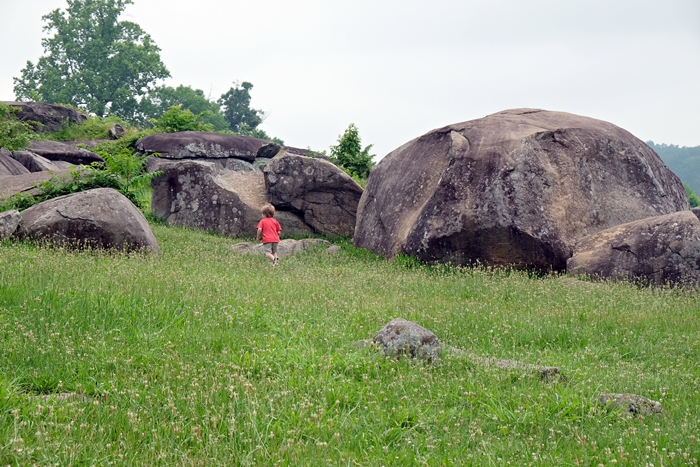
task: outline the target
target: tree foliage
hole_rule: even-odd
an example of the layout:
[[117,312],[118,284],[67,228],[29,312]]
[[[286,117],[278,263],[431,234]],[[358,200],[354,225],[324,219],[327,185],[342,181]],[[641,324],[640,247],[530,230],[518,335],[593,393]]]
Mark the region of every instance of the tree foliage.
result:
[[229,130],[230,126],[228,122],[225,118],[218,102],[209,100],[202,90],[198,89],[194,89],[190,86],[179,85],[178,87],[160,86],[155,88],[149,95],[147,100],[144,104],[145,113],[152,119],[157,119],[166,112],[173,106],[180,106],[182,110],[188,110],[194,115],[198,117],[199,121],[205,124],[210,124],[214,131],[222,131]]
[[687,183],[683,183],[689,202],[691,208],[699,207],[700,205],[700,196],[697,195]]
[[219,104],[222,106],[225,119],[229,122],[230,129],[236,133],[240,133],[242,130],[253,131],[264,121],[265,114],[262,110],[254,109],[250,107],[251,98],[250,91],[253,87],[252,83],[245,81],[239,85],[238,82],[220,97]]
[[44,30],[53,35],[42,40],[45,54],[35,64],[28,60],[20,78],[15,78],[14,92],[18,99],[58,104],[70,104],[100,116],[114,114],[128,120],[144,119],[140,107],[141,101],[157,81],[171,76],[160,58],[160,50],[149,35],[143,31],[139,25],[129,21],[119,21],[119,17],[132,0],[67,0],[68,6],[65,11],[57,9],[42,17],[46,23]]
[[667,166],[680,178],[682,182],[687,183],[695,193],[700,193],[700,146],[690,147],[681,146],[670,144],[656,144],[652,141],[646,142],[662,159]]
[[357,127],[351,123],[342,135],[339,135],[338,144],[330,148],[330,161],[342,168],[352,176],[362,179],[366,179],[369,175],[371,169],[375,164],[372,160],[374,155],[368,153],[372,147],[371,143],[363,149]]
[[201,116],[209,111],[202,112],[204,114],[195,115],[189,110],[184,110],[179,106],[171,106],[168,110],[164,112],[160,118],[152,120],[156,131],[167,133],[185,131],[214,131],[213,125],[201,121]]

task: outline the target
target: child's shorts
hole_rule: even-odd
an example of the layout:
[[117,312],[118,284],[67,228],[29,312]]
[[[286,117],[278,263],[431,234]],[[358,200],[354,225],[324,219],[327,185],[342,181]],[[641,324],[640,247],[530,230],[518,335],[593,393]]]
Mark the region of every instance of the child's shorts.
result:
[[278,243],[276,242],[269,242],[271,243],[267,243],[263,244],[263,251],[266,253],[270,253],[275,254],[277,253],[277,249]]

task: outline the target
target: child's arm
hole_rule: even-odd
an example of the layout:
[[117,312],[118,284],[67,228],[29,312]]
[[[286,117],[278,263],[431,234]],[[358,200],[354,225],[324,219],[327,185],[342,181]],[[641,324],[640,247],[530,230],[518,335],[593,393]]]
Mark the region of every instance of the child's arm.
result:
[[256,239],[256,244],[260,239],[262,231],[262,228],[257,228]]

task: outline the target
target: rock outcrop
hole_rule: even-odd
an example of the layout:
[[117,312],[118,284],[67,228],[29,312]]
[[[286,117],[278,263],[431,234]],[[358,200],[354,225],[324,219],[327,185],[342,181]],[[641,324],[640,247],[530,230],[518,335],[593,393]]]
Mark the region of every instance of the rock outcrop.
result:
[[405,144],[382,159],[370,174],[366,188],[359,204],[354,244],[390,258],[402,253],[430,262],[448,262],[465,266],[476,262],[563,271],[578,239],[626,222],[688,209],[688,202],[681,182],[646,144],[626,131],[609,123],[566,113],[529,109],[515,109],[434,130]]
[[19,110],[15,113],[19,121],[37,122],[39,125],[31,123],[35,131],[47,133],[61,130],[66,123],[81,124],[89,117],[85,114],[66,107],[36,102],[26,102],[4,101],[2,103]]
[[18,161],[13,158],[11,152],[5,148],[0,148],[0,176],[13,176],[25,174],[30,171]]
[[104,160],[97,154],[82,148],[79,148],[67,143],[46,140],[44,141],[32,141],[28,150],[33,153],[37,154],[51,161],[62,161],[77,165],[88,165],[93,162],[104,163]]
[[262,139],[244,136],[194,131],[185,131],[183,132],[154,134],[140,139],[136,144],[136,149],[146,154],[159,153],[163,159],[220,159],[235,158],[250,162],[255,161],[256,157],[273,157],[279,149],[278,145]]
[[[323,246],[329,249],[334,246],[329,241],[316,238],[301,239],[303,240],[283,239],[278,243],[278,256],[283,257],[290,256],[301,252],[307,249]],[[232,246],[232,250],[239,254],[248,254],[263,255],[264,253],[262,244],[258,243],[242,242]]]
[[572,275],[584,274],[595,277],[629,280],[637,280],[656,285],[672,284],[679,285],[700,285],[700,221],[692,211],[682,211],[662,216],[652,217],[616,226],[581,239],[576,246],[573,257],[567,261],[567,272]]
[[[164,173],[152,180],[153,193],[152,202],[153,213],[170,224],[190,227],[237,237],[250,237],[255,235],[257,225],[261,217],[261,209],[267,202],[263,172],[240,172],[219,170],[214,163],[186,160],[175,162],[160,161],[159,168]],[[309,235],[314,231],[297,216],[290,212],[277,211],[275,216],[282,225],[284,235]]]
[[355,226],[357,207],[363,191],[360,185],[344,172],[331,163],[321,159],[283,153],[273,158],[264,170],[266,187],[270,203],[277,208],[290,210],[302,216],[305,222],[316,230],[327,235],[352,236]]
[[54,172],[45,171],[39,172],[28,172],[21,175],[9,176],[0,176],[0,198],[6,198],[14,195],[20,193],[27,195],[36,195],[38,191],[36,190],[35,186],[40,183],[48,180],[54,177],[69,177],[69,169],[61,169]]
[[53,171],[60,170],[61,167],[44,157],[29,151],[12,151],[12,157],[21,164],[30,172]]
[[42,240],[60,245],[125,250],[123,251],[146,250],[156,253],[160,251],[154,235],[147,221],[139,209],[124,196],[115,190],[108,188],[99,188],[51,199],[35,205],[21,212],[22,219],[14,237]]

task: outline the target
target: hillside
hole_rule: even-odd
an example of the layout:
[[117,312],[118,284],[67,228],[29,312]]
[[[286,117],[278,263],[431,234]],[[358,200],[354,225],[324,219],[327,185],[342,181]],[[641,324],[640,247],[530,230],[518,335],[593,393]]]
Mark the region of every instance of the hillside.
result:
[[662,159],[666,164],[683,182],[688,184],[696,194],[700,192],[700,146],[690,147],[681,147],[677,145],[669,144],[657,144],[652,141],[646,142]]

